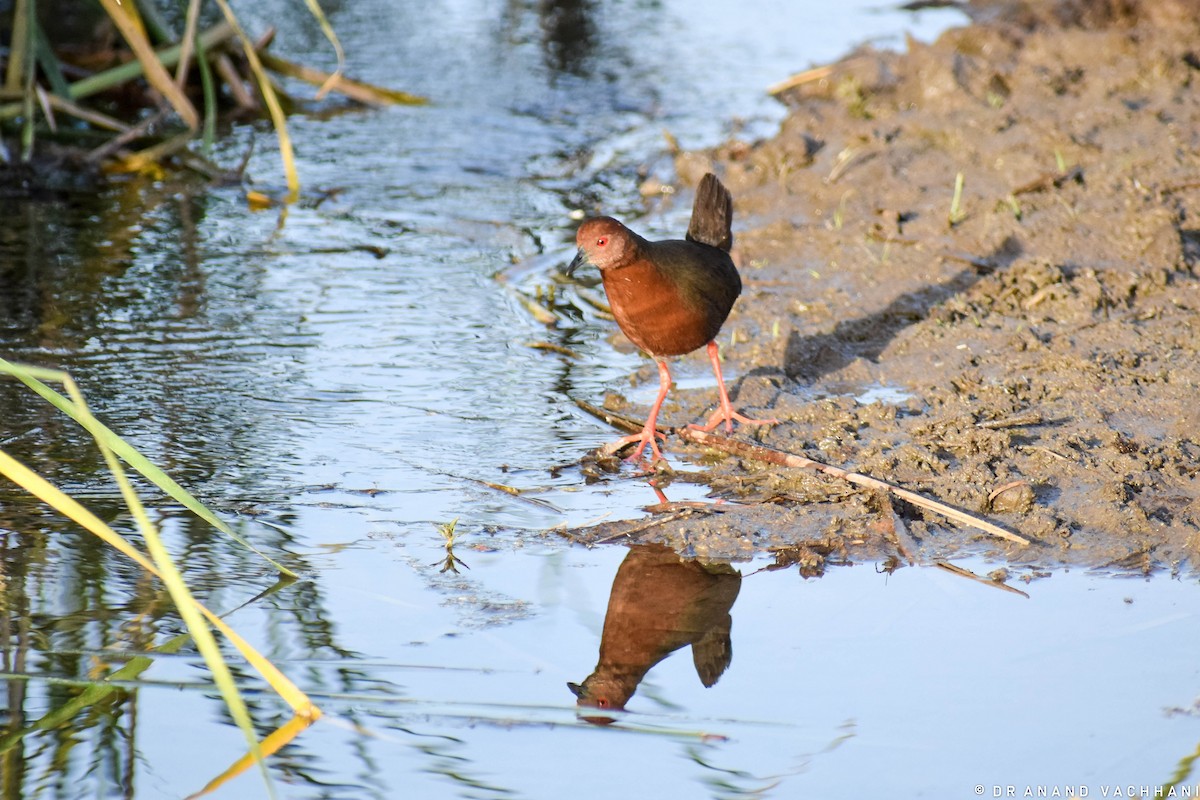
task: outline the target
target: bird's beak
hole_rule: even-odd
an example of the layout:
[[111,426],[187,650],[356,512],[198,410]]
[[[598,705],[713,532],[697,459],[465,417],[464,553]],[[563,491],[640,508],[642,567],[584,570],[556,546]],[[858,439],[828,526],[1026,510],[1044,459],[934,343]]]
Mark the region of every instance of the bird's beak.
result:
[[572,277],[577,270],[582,266],[590,263],[585,253],[580,249],[568,266],[565,271],[565,276]]

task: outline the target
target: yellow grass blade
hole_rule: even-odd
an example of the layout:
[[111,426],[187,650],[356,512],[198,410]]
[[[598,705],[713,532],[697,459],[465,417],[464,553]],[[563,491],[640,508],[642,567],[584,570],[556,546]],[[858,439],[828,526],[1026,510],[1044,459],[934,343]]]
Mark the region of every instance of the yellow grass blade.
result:
[[[131,61],[74,82],[70,86],[70,99],[79,100],[129,81],[144,73],[144,65],[138,61]],[[232,29],[226,23],[220,23],[205,31],[200,36],[200,44],[207,49],[212,49],[223,43],[233,35]],[[166,68],[176,65],[181,59],[184,49],[182,45],[175,45],[156,53],[156,60]],[[0,118],[5,118],[1,113]]]
[[[18,728],[8,730],[0,739],[0,754],[7,752],[31,734],[37,731],[56,729],[69,722],[85,709],[107,701],[116,694],[128,691],[117,684],[136,681],[154,662],[154,654],[176,654],[193,638],[186,632],[175,636],[160,645],[151,647],[148,654],[134,656],[118,669],[98,681],[81,682],[84,689],[40,718]],[[261,744],[264,754],[269,756],[278,749],[273,740],[279,736],[278,732],[268,736]],[[0,673],[0,679],[15,680],[30,680],[33,676],[27,673]],[[272,593],[281,583],[258,596],[260,598]],[[319,717],[319,712],[308,717],[296,717],[313,721]],[[281,727],[291,729],[296,723],[290,722]]]
[[[309,727],[316,719],[297,715],[277,729],[260,743],[260,749],[263,756],[267,758],[289,743],[300,733]],[[201,790],[187,797],[186,800],[193,800],[213,792],[254,764],[253,754],[247,754],[239,759],[222,773],[214,778]]]
[[190,130],[198,129],[200,120],[197,111],[182,90],[174,81],[161,61],[145,33],[140,21],[134,17],[130,5],[124,5],[118,0],[99,0],[101,4],[143,67],[147,81],[169,102]]
[[[134,518],[157,570],[156,574],[163,583],[210,670],[213,679],[232,717],[244,735],[254,759],[260,766],[264,780],[270,790],[270,779],[249,712],[226,661],[211,631],[205,621],[205,614],[191,592],[163,543],[156,526],[152,523],[116,455],[102,440],[96,439],[97,443],[130,511]],[[79,412],[87,422],[96,422],[74,382],[67,377],[66,387]],[[246,649],[259,661],[264,660],[246,643]],[[296,689],[286,679],[287,688]]]
[[[163,581],[190,633],[174,638],[159,648],[160,652],[176,652],[189,638],[195,641],[232,716],[247,739],[250,752],[236,763],[239,768],[228,777],[243,772],[253,763],[259,763],[270,796],[275,796],[264,760],[322,716],[319,709],[268,661],[223,622],[194,599],[162,544],[155,527],[151,524],[114,455],[109,451],[105,455],[158,565],[158,570],[118,534],[63,492],[0,450],[0,473],[115,547]],[[209,618],[292,707],[296,716],[261,743],[257,740],[247,708],[224,658],[202,617]],[[9,750],[30,731],[52,729],[83,708],[101,701],[115,690],[113,685],[93,684],[78,695],[71,702],[22,730],[11,731],[0,740],[0,753]],[[115,680],[127,679],[141,673],[152,662],[150,657],[138,657],[109,677]]]
[[286,124],[286,117],[270,80],[260,60],[252,42],[247,36],[226,0],[215,0],[229,24],[235,31],[242,43],[243,49],[260,90],[278,137],[281,156],[289,190],[288,203],[295,200],[299,197],[300,183],[295,164],[294,152]]
[[[170,586],[165,575],[175,570],[174,565],[162,562],[166,552],[127,480],[115,455],[131,460],[116,447],[110,447],[109,442],[118,443],[148,465],[145,459],[92,416],[77,386],[69,374],[35,367],[21,367],[0,359],[0,370],[17,376],[77,421],[95,437],[150,548],[154,563],[88,510],[38,474],[0,450],[0,473],[30,493],[105,541]],[[195,607],[233,643],[247,660],[297,713],[318,716],[319,712],[304,694],[272,664],[214,614],[196,602]],[[61,381],[71,397],[65,398],[42,383],[41,378]],[[165,474],[153,467],[149,476],[157,474],[165,478]]]
[[241,545],[255,552],[283,574],[296,579],[296,574],[250,544],[185,489],[128,443],[93,417],[84,417],[73,402],[48,386],[46,382],[60,383],[66,386],[75,386],[72,378],[65,372],[14,364],[0,357],[0,373],[7,373],[16,377],[61,411],[83,426],[92,436],[109,447],[128,464],[178,502]]
[[312,68],[263,52],[260,57],[264,66],[278,73],[321,87],[318,97],[328,91],[335,91],[362,103],[372,105],[403,104],[410,105],[422,105],[428,103],[428,98],[355,80],[336,73],[331,74]]
[[[185,18],[184,33],[180,40],[181,48],[181,54],[175,76],[175,84],[182,89],[186,84],[188,70],[192,48],[197,45],[196,38],[200,13],[200,0],[189,0]],[[199,55],[202,63],[203,55],[202,51]]]
[[7,478],[57,511],[91,532],[153,574],[158,572],[148,559],[91,512],[65,493],[4,451],[0,449],[0,474]]
[[[0,449],[0,474],[7,478],[77,524],[96,535],[147,571],[166,582],[156,565],[84,506],[4,451]],[[247,660],[280,695],[297,714],[318,718],[321,714],[304,693],[282,674],[278,669],[216,615],[201,604],[195,603],[196,608],[215,627],[222,632]]]
[[334,73],[330,75],[317,94],[317,99],[321,99],[343,76],[345,65],[345,57],[343,49],[336,34],[319,4],[318,0],[305,0],[308,8],[317,21],[323,33],[334,49],[337,61],[337,67]]

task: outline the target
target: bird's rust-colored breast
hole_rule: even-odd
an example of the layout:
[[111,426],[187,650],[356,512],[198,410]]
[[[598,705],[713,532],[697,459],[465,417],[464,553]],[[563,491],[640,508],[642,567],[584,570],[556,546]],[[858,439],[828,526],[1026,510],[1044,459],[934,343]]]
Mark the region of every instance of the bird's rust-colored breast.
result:
[[716,318],[709,307],[684,295],[677,282],[669,279],[646,259],[642,258],[620,268],[604,271],[602,275],[610,306],[621,329],[632,342],[647,353],[657,357],[683,355],[704,346],[716,336],[724,320],[724,314]]

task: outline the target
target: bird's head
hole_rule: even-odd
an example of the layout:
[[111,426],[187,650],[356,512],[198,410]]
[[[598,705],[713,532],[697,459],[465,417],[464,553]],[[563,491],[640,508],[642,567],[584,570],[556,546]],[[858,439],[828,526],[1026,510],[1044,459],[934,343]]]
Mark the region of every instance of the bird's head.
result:
[[567,271],[568,276],[585,263],[590,264],[602,271],[621,266],[631,260],[635,256],[636,246],[634,234],[621,223],[610,217],[598,217],[588,219],[579,227],[576,237],[578,252]]

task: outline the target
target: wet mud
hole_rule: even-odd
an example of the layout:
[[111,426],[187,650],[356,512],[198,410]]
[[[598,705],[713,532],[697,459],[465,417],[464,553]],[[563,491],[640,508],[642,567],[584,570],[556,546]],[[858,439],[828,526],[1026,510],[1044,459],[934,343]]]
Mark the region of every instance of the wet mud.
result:
[[[1018,4],[977,9],[976,23],[898,53],[861,49],[835,64],[797,76],[778,95],[791,111],[777,136],[764,142],[735,142],[675,159],[680,182],[691,187],[711,168],[735,195],[735,253],[746,287],[719,339],[733,381],[733,403],[747,413],[782,420],[768,429],[741,428],[735,435],[892,482],[985,517],[1032,541],[1024,548],[943,520],[900,500],[822,475],[711,453],[671,437],[666,453],[673,462],[696,461],[719,504],[697,509],[663,507],[652,517],[574,532],[587,541],[658,541],[689,557],[742,558],[767,550],[812,572],[832,560],[854,558],[933,560],[980,552],[1011,563],[1021,575],[1063,564],[1139,572],[1195,570],[1200,531],[1200,62],[1200,3]],[[716,396],[707,388],[674,392],[662,415],[666,425],[698,421]],[[669,499],[671,474],[656,481]]]

